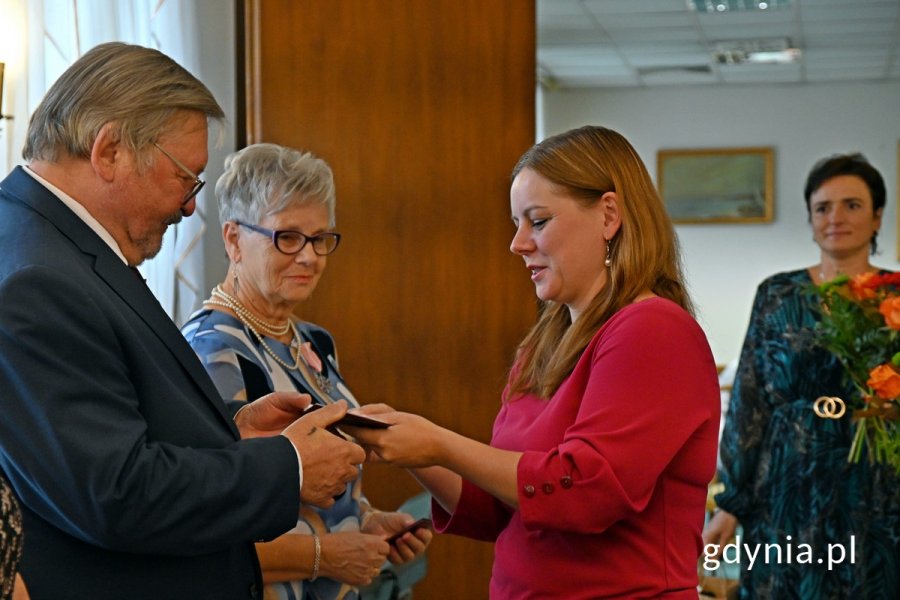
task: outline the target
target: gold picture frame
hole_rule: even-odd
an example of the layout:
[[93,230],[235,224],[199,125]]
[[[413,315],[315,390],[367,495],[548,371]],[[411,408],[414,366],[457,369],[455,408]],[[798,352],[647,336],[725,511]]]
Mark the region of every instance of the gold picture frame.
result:
[[774,220],[774,149],[770,147],[747,147],[740,148],[678,149],[662,149],[657,152],[657,178],[660,195],[673,223],[765,223]]

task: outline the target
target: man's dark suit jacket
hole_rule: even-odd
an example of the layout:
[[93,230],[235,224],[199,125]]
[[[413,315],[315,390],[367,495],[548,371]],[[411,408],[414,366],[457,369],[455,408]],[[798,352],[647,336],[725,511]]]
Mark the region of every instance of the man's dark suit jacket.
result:
[[33,599],[248,599],[261,594],[259,567],[252,542],[277,536],[295,525],[299,507],[297,455],[284,436],[239,442],[230,407],[223,402],[198,359],[147,287],[81,219],[20,167],[0,183],[0,463],[20,499],[24,515],[25,545],[21,571]]

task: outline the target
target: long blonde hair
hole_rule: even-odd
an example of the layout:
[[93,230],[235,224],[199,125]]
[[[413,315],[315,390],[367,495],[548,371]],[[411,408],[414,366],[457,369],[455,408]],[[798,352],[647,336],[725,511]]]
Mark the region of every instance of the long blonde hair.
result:
[[583,351],[597,331],[612,315],[647,289],[676,303],[693,315],[693,306],[684,285],[677,241],[674,229],[645,166],[631,144],[620,133],[598,126],[586,126],[550,137],[535,145],[522,156],[511,174],[513,179],[525,168],[533,170],[586,206],[596,203],[605,192],[616,192],[621,220],[620,230],[609,242],[610,265],[607,283],[573,325],[566,305],[550,302],[544,302],[538,321],[519,346],[508,399],[519,394],[532,393],[544,398],[550,398],[573,369]]

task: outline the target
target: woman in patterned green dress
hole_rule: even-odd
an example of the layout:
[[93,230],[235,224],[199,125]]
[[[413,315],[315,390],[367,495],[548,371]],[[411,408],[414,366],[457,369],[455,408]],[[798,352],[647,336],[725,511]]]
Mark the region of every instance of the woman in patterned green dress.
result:
[[852,397],[854,393],[835,357],[816,344],[817,300],[810,287],[844,273],[850,276],[878,270],[870,264],[887,195],[882,177],[860,154],[831,156],[817,163],[806,180],[805,197],[815,240],[821,251],[821,262],[811,268],[776,274],[759,285],[740,359],[720,447],[721,460],[720,477],[726,490],[715,497],[719,508],[704,532],[704,542],[725,547],[740,523],[741,566],[740,599],[900,599],[900,480],[890,467],[870,464],[864,457],[857,465],[847,461],[854,426],[849,414],[838,420],[817,418],[811,405],[818,396]]

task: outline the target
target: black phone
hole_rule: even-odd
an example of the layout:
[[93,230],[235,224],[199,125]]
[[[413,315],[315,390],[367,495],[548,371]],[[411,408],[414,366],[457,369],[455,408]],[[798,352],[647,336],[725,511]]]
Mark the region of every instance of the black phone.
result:
[[389,544],[393,545],[406,533],[415,531],[422,528],[432,528],[432,521],[428,518],[422,518],[405,527],[399,531],[393,534],[386,540]]

